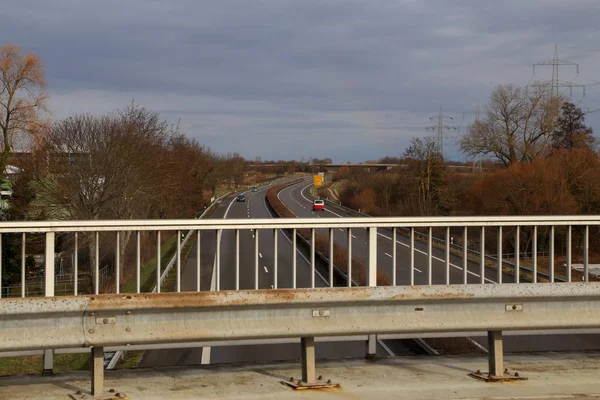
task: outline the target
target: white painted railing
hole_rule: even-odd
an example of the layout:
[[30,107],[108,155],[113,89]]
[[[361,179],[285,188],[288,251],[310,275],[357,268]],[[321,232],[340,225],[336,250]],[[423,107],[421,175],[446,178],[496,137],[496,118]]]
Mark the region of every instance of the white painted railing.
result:
[[[74,243],[70,248],[74,260],[78,260],[78,239],[83,233],[92,238],[96,254],[95,265],[87,266],[95,282],[92,293],[100,294],[99,275],[100,268],[99,235],[108,236],[113,235],[115,242],[122,232],[131,231],[136,242],[136,292],[140,292],[140,233],[149,231],[159,239],[161,232],[168,231],[187,234],[185,239],[197,241],[201,234],[213,235],[216,242],[205,244],[197,248],[197,271],[200,271],[200,252],[208,251],[215,253],[216,290],[240,288],[240,269],[249,268],[254,276],[253,284],[246,288],[262,289],[258,277],[261,272],[263,252],[270,254],[273,288],[316,287],[319,259],[314,238],[328,241],[329,245],[334,242],[346,249],[352,249],[352,255],[362,261],[366,267],[364,286],[376,286],[377,270],[388,272],[392,285],[408,284],[495,283],[515,282],[523,280],[521,251],[524,245],[522,238],[526,235],[531,247],[527,253],[529,275],[526,280],[537,282],[540,276],[551,282],[573,280],[571,268],[564,268],[563,264],[571,266],[574,254],[573,235],[576,228],[581,243],[579,257],[584,265],[582,276],[576,281],[588,281],[590,227],[595,230],[600,224],[600,216],[555,216],[549,217],[358,218],[207,220],[82,221],[33,221],[0,223],[0,235],[12,234],[21,236],[21,254],[25,256],[28,236],[44,234],[45,246],[44,292],[46,296],[54,296],[54,257],[57,238]],[[464,244],[473,239],[478,243],[479,250],[476,258],[448,245],[451,231],[461,231],[460,238]],[[542,274],[537,257],[536,244],[543,228],[549,248],[547,264]],[[340,266],[334,256],[329,258],[324,280],[328,286],[334,286],[332,270],[352,270],[352,264]],[[179,240],[172,265],[177,276],[175,291],[181,291],[182,244]],[[301,257],[306,260],[311,276],[310,283],[299,284],[296,279],[298,272],[296,265]],[[508,250],[515,261],[511,271],[502,256],[494,264],[486,257],[486,253],[502,254],[507,242],[512,246]],[[310,248],[301,253],[296,237],[300,229],[306,230]],[[21,257],[21,297],[26,297],[25,258]],[[283,282],[277,278],[281,269],[293,269],[294,273],[289,281]],[[118,293],[121,262],[116,262],[114,292]],[[225,275],[234,277],[235,284],[228,286],[219,284]],[[445,242],[433,241],[433,230],[444,233]],[[284,243],[288,258],[290,265],[279,263]],[[555,261],[556,252],[564,253],[565,259],[559,267]],[[240,236],[245,241],[251,240],[254,244],[240,250]],[[155,282],[162,282],[161,268],[156,268]],[[555,241],[558,236],[565,245],[560,249],[555,249]],[[227,262],[221,256],[226,253],[234,254],[233,261]],[[223,243],[223,238],[226,232],[233,232],[232,238]],[[118,247],[114,246],[115,261],[120,257]],[[156,246],[156,257],[160,260],[160,246]],[[73,281],[73,294],[77,294],[77,283]],[[486,243],[486,236],[494,238],[493,243]],[[199,278],[194,291],[200,291]],[[264,250],[263,239],[270,249]],[[558,276],[556,268],[563,268]],[[505,240],[510,229],[510,240]],[[83,267],[75,264],[81,273]],[[407,275],[405,280],[400,279],[402,274]],[[384,253],[390,259],[382,259]],[[417,273],[423,279],[415,279]]]

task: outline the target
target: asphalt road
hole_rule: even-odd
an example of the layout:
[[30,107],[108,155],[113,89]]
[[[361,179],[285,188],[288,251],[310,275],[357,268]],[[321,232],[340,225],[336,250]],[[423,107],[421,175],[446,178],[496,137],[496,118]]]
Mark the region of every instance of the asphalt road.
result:
[[[255,361],[256,362],[300,359],[300,346],[295,344],[282,344],[264,345],[250,345],[146,351],[140,366],[145,367]],[[275,288],[275,274],[272,230],[259,230],[258,270],[255,265],[255,230],[242,230],[239,239],[239,289],[255,289],[257,272],[259,289]],[[504,342],[505,352],[534,351],[600,350],[599,335],[532,335],[528,336],[506,336]],[[210,218],[244,219],[273,217],[266,203],[267,186],[255,192],[246,192],[246,202],[235,202],[235,194],[220,201]],[[353,217],[337,210],[312,212],[312,199],[307,192],[311,182],[307,180],[280,191],[280,199],[299,217],[305,218],[338,217]],[[224,231],[221,240],[221,259],[219,271],[219,290],[234,290],[236,282],[235,267],[236,260],[234,231]],[[216,232],[204,232],[201,241],[201,289],[208,290],[217,288],[213,274],[216,239]],[[289,235],[278,230],[278,251],[277,288],[292,288],[292,245]],[[316,352],[318,358],[363,358],[365,353],[365,344],[361,341],[317,343]],[[409,259],[408,238],[398,233],[396,239],[397,253],[397,285],[409,284]],[[380,230],[378,238],[378,267],[392,277],[392,245],[391,231]],[[427,284],[427,267],[426,244],[415,241],[415,285]],[[196,243],[182,269],[182,291],[194,291],[196,286]],[[298,288],[311,286],[309,255],[298,250],[296,254],[297,268],[296,278]],[[404,341],[385,341],[385,348],[379,342],[377,352],[379,356],[400,355],[412,355],[416,352]],[[367,234],[364,229],[353,229],[352,254],[365,262],[368,252]],[[433,284],[445,284],[445,255],[443,251],[433,248],[432,279]],[[454,283],[463,283],[462,258],[451,256],[450,281]],[[468,283],[480,283],[480,266],[470,261],[468,265]],[[347,247],[347,230],[335,230],[333,239],[342,247]],[[496,270],[486,268],[484,274],[487,283],[495,283]],[[315,277],[315,286],[320,287],[328,286],[323,274],[317,273]],[[509,275],[503,275],[503,282],[512,282],[514,278]],[[486,347],[486,338],[472,338]],[[317,234],[328,236],[328,230],[317,230]],[[328,266],[318,264],[318,270],[325,271]]]
[[[600,350],[600,335],[594,334],[554,334],[550,335],[535,335],[505,336],[503,345],[506,352],[570,351],[595,350]],[[323,211],[312,212],[312,198],[309,194],[310,179],[280,191],[280,200],[300,218],[311,218],[354,217],[337,209],[333,210],[327,208]],[[409,284],[409,239],[398,233],[396,238],[397,250],[397,285],[403,285]],[[378,243],[378,269],[383,269],[391,278],[393,268],[391,255],[393,243],[390,232],[379,232]],[[415,285],[427,284],[427,266],[426,245],[415,241]],[[445,255],[442,250],[433,248],[432,284],[445,284]],[[352,254],[363,261],[367,261],[367,235],[365,229],[353,229],[353,236]],[[451,255],[450,284],[463,284],[463,277],[462,258]],[[479,263],[468,262],[468,283],[480,283],[481,277]],[[341,246],[347,249],[347,230],[335,231],[334,240]],[[497,270],[485,267],[484,274],[486,283],[497,283]],[[473,337],[482,347],[487,347],[487,337]],[[515,282],[512,275],[503,274],[503,283]],[[327,235],[327,230],[320,230],[320,235]]]
[[[295,360],[300,358],[300,346],[295,344],[258,344],[205,348],[171,349],[146,351],[139,366],[146,367],[224,363],[231,362]],[[274,247],[273,230],[259,230],[258,269],[255,264],[255,230],[241,230],[239,236],[239,289],[254,289],[258,271],[258,288],[265,289],[275,288]],[[210,218],[244,219],[249,218],[273,218],[266,202],[268,186],[255,192],[246,192],[246,202],[235,202],[235,195],[224,198],[216,207]],[[219,270],[219,290],[236,290],[236,274],[235,233],[231,231],[223,231],[221,239],[221,256]],[[278,229],[277,288],[293,288],[292,262],[293,249],[290,237]],[[365,343],[361,341],[344,341],[338,342],[316,343],[316,354],[318,359],[337,358],[362,358],[365,354]],[[202,234],[201,243],[201,290],[216,289],[216,279],[211,279],[214,265],[214,250],[216,246],[216,233],[208,232]],[[298,250],[296,254],[297,269],[296,276],[296,288],[311,288],[311,270],[309,255]],[[196,242],[186,263],[182,267],[182,291],[194,291],[196,286]],[[393,341],[386,350],[380,343],[377,349],[378,356],[390,356],[390,351],[395,355],[415,355],[415,351],[403,341]],[[324,287],[329,286],[323,275],[317,272],[315,276],[315,287]],[[325,269],[325,265],[319,265],[319,269]]]
[[[331,218],[342,217],[351,218],[354,217],[337,209],[333,210],[326,206],[326,211],[312,211],[312,197],[308,194],[311,181],[305,181],[280,191],[280,198],[289,209],[301,218]],[[396,285],[410,285],[410,256],[409,239],[405,236],[398,232],[396,237],[397,261],[396,270],[397,276]],[[377,260],[378,270],[384,271],[391,279],[393,275],[392,255],[394,243],[391,230],[380,229],[378,233]],[[426,244],[415,240],[415,263],[414,280],[416,285],[423,285],[428,283],[428,261]],[[352,255],[364,262],[368,261],[368,237],[365,229],[353,229],[352,234]],[[441,249],[433,248],[432,269],[432,284],[446,284],[445,253]],[[451,255],[450,284],[462,284],[464,279],[463,262],[462,258]],[[479,263],[468,262],[468,283],[480,283],[481,279]],[[339,229],[334,231],[334,241],[347,250],[347,230]],[[483,273],[487,283],[495,283],[497,273],[495,269],[486,268]],[[503,282],[512,282],[515,278],[504,273]],[[319,235],[328,235],[327,230],[319,230]]]

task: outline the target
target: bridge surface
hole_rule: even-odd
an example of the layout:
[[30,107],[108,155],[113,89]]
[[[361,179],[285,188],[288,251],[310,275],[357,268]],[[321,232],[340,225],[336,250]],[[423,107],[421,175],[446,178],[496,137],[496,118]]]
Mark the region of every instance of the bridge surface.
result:
[[[467,377],[469,373],[486,365],[485,356],[469,357],[409,357],[381,359],[377,361],[349,360],[320,362],[316,371],[324,377],[340,384],[341,388],[322,391],[295,391],[281,384],[280,380],[299,376],[298,363],[282,363],[196,366],[133,370],[106,371],[106,387],[126,394],[131,399],[318,399],[471,399],[599,400],[600,396],[597,365],[600,360],[600,352],[588,353],[552,353],[528,355],[516,354],[506,356],[506,367],[530,379],[525,381],[490,384]],[[89,374],[85,373],[61,374],[53,377],[23,376],[11,378],[0,378],[0,399],[65,399],[75,391],[89,392]]]

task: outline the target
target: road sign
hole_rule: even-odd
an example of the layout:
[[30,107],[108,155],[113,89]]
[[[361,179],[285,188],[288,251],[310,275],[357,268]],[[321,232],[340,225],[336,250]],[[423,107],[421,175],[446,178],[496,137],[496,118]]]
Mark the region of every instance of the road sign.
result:
[[314,176],[314,181],[313,183],[315,187],[319,187],[322,186],[323,182],[323,176],[317,175]]

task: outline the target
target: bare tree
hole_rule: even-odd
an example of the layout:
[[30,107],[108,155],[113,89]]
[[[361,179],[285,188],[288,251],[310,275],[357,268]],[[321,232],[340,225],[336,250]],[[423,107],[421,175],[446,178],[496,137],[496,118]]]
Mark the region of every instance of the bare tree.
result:
[[439,151],[433,138],[428,137],[426,138],[413,138],[410,145],[406,150],[403,156],[407,162],[417,182],[418,190],[412,192],[418,193],[418,203],[421,215],[436,215],[440,202],[440,195],[444,180],[444,176],[446,169],[442,154]]
[[493,156],[507,166],[515,162],[528,162],[548,150],[552,132],[556,130],[560,109],[563,99],[552,96],[546,91],[539,90],[527,91],[522,88],[512,85],[500,85],[495,88],[491,95],[489,103],[486,107],[486,117],[473,123],[460,143],[462,152],[472,157],[481,156]]
[[[170,134],[167,125],[154,113],[132,105],[115,114],[102,116],[78,115],[57,122],[43,139],[41,147],[42,162],[36,182],[38,211],[45,217],[53,219],[67,219],[86,220],[148,218],[155,203],[160,186],[165,182],[160,178],[165,144]],[[119,246],[122,260],[132,233],[127,231],[121,235]],[[94,239],[88,236],[87,241],[90,251],[90,265],[94,265]]]
[[2,135],[2,156],[0,160],[0,166],[3,170],[18,135],[34,136],[41,131],[40,127],[41,123],[40,112],[46,110],[47,93],[45,92],[46,84],[43,65],[41,60],[37,55],[30,53],[23,55],[18,47],[10,43],[0,49],[0,131]]

